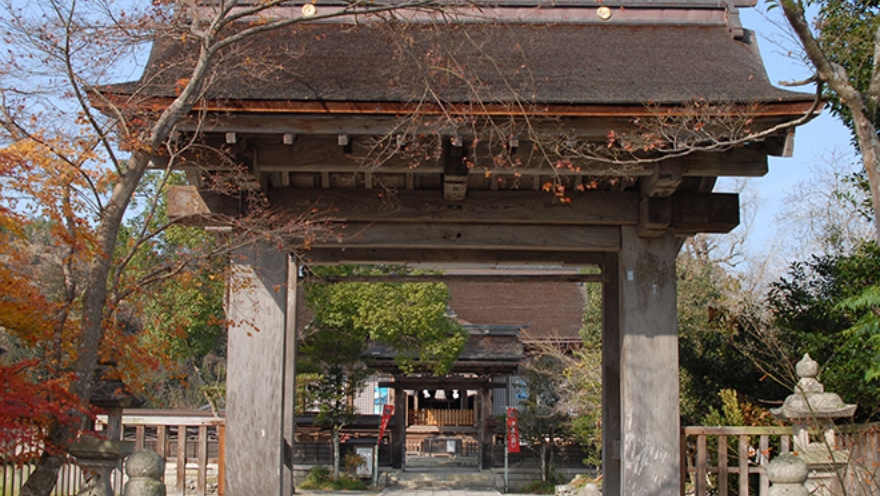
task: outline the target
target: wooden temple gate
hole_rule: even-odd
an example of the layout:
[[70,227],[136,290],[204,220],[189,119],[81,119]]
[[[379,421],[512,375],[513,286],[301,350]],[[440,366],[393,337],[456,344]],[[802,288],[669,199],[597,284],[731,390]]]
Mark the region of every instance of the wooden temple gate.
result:
[[[187,152],[174,166],[187,171],[192,185],[175,191],[168,212],[196,223],[216,223],[216,214],[243,215],[241,196],[210,191],[211,180],[229,173],[230,161],[247,169],[239,188],[262,191],[273,209],[294,218],[324,217],[336,225],[332,236],[309,240],[309,250],[260,242],[242,249],[231,261],[235,284],[230,284],[227,399],[227,495],[291,494],[296,300],[300,264],[391,263],[502,265],[535,264],[599,267],[601,273],[589,276],[603,284],[603,470],[605,495],[675,495],[681,488],[675,259],[683,238],[700,232],[728,232],[739,222],[738,195],[711,192],[718,176],[759,176],[767,171],[767,155],[781,155],[791,134],[784,128],[759,140],[744,140],[730,128],[764,131],[811,110],[812,97],[771,87],[754,44],[755,35],[740,27],[736,10],[740,2],[640,0],[555,2],[505,0],[461,8],[444,19],[423,14],[406,23],[346,18],[304,24],[255,36],[214,71],[205,100],[177,130],[201,148],[224,153]],[[104,89],[109,96],[149,109],[173,99],[175,83],[191,65],[179,36],[157,41],[137,94],[124,87]],[[701,135],[716,122],[716,139],[738,141],[710,152],[713,137],[692,141],[676,154],[651,147],[631,151],[614,138],[651,120],[681,127],[682,136]],[[712,103],[731,105],[701,125],[692,118]],[[619,165],[601,149],[613,148],[631,160]],[[249,71],[246,60],[261,60],[262,73]]]

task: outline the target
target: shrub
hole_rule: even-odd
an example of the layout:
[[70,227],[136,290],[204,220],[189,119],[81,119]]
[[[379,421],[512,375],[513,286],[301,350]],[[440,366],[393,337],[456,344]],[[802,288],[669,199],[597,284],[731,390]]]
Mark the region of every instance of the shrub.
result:
[[299,486],[304,489],[322,489],[328,486],[332,483],[331,470],[327,467],[317,465],[311,469],[307,475],[306,480]]
[[526,485],[520,492],[528,494],[555,494],[555,485],[554,481],[549,481],[533,480]]
[[341,475],[337,480],[332,483],[332,490],[363,490],[367,488],[366,484],[362,480],[345,475]]

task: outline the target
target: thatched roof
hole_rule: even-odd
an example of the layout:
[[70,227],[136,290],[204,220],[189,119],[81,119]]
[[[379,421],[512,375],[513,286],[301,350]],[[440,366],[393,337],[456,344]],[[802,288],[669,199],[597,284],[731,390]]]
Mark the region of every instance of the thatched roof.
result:
[[[409,24],[366,23],[355,25],[343,22],[302,24],[258,35],[221,54],[209,80],[208,98],[237,101],[246,106],[248,101],[299,102],[415,102],[425,98],[451,102],[522,102],[526,104],[608,105],[643,105],[647,103],[679,103],[702,99],[718,102],[779,102],[808,100],[811,96],[775,88],[769,82],[752,32],[734,38],[725,24],[666,22],[651,24],[625,24],[500,22],[441,24],[424,22]],[[145,97],[174,98],[178,83],[188,77],[197,46],[176,36],[156,41],[142,81],[105,88],[108,93],[135,94]]]

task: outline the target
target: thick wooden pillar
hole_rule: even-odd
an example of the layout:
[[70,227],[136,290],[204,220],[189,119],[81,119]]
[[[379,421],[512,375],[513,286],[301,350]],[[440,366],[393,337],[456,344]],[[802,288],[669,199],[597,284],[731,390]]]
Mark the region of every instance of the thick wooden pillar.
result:
[[489,425],[493,410],[492,399],[492,390],[491,386],[485,386],[480,389],[479,404],[479,419],[480,431],[479,429],[480,443],[481,469],[491,469],[493,465],[494,461],[493,432]]
[[[678,496],[680,488],[679,382],[675,262],[678,244],[671,230],[659,237],[640,238],[636,227],[622,227],[621,232],[622,246],[618,261],[618,281],[620,345],[619,415],[620,441],[620,485],[618,494],[628,496]],[[613,341],[611,320],[607,327],[608,338]],[[614,374],[610,366],[607,373]]]
[[394,420],[394,425],[392,433],[391,445],[392,453],[392,468],[405,469],[405,454],[406,450],[405,446],[406,432],[406,395],[402,387],[396,386],[394,389],[394,410],[393,414]]
[[620,284],[617,253],[606,255],[602,268],[605,279],[603,283],[602,296],[603,317],[602,322],[602,435],[602,459],[603,491],[606,496],[621,495],[621,457],[620,453],[621,439],[620,372]]
[[[226,494],[291,495],[293,490],[291,465],[292,455],[293,388],[294,355],[292,349],[295,339],[290,330],[295,328],[295,307],[290,302],[295,300],[296,267],[289,267],[289,255],[268,244],[257,244],[241,250],[232,257],[228,289],[227,314],[229,321],[227,359],[226,454]],[[292,276],[293,283],[288,292],[288,279]]]

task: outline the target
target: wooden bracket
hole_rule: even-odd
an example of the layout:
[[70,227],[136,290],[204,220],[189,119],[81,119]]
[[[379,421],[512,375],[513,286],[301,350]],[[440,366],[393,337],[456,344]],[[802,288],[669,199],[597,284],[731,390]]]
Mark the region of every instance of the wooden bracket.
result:
[[667,196],[663,197],[650,197],[646,196],[641,198],[640,202],[638,232],[640,237],[658,237],[663,235],[672,223],[672,202],[671,197]]
[[467,193],[467,183],[468,173],[466,148],[464,141],[461,137],[456,135],[450,138],[445,149],[444,157],[443,194],[444,200],[449,201],[462,201],[466,199]]
[[467,193],[467,176],[460,176],[444,175],[443,192],[443,196],[445,201],[462,201],[466,199]]
[[682,180],[682,169],[680,164],[672,163],[656,164],[652,175],[642,179],[640,184],[642,196],[649,197],[667,197],[672,195],[676,190]]

